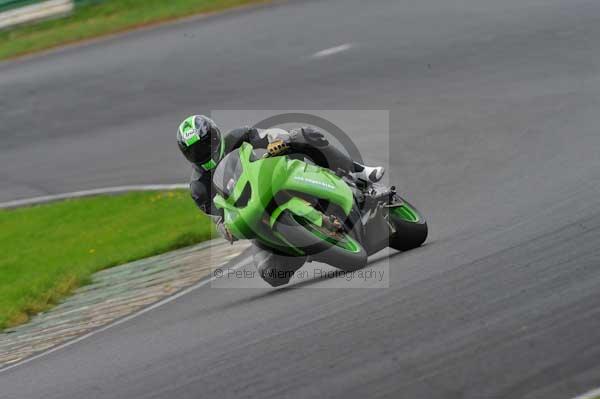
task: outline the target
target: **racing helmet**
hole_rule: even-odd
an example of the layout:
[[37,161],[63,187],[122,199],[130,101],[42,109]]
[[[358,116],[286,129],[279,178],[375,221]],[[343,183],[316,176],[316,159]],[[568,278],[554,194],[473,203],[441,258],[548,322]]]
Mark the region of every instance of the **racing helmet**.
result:
[[206,170],[214,169],[224,154],[224,141],[220,130],[213,120],[203,115],[194,115],[185,119],[180,125],[177,134],[177,141],[179,148],[188,161]]

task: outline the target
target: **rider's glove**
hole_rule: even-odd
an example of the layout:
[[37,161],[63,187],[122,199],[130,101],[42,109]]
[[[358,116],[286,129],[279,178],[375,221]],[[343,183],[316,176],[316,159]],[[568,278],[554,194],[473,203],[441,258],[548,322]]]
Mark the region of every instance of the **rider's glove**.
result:
[[232,235],[232,234],[222,221],[222,219],[221,219],[216,222],[216,228],[218,232],[221,236],[232,244],[233,242],[237,240],[237,238]]
[[282,140],[275,140],[267,145],[267,149],[268,153],[272,156],[276,156],[286,152],[290,148],[288,144]]

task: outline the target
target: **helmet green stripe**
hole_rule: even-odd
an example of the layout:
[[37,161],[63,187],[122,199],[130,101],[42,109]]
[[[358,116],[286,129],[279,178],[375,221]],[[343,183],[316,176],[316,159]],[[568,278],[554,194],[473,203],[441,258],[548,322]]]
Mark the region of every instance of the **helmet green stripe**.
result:
[[201,165],[202,168],[208,171],[216,167],[217,163],[212,159],[207,162]]

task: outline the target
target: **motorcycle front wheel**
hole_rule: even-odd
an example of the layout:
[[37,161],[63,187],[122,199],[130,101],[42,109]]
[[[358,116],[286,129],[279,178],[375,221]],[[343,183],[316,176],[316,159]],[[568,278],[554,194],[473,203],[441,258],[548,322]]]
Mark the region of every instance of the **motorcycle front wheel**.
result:
[[343,270],[348,271],[352,271],[365,267],[367,260],[367,254],[362,245],[349,234],[343,231],[339,232],[333,232],[323,227],[313,224],[308,220],[284,210],[272,228],[279,235],[282,239],[295,248],[301,251],[312,259],[326,263]]
[[393,223],[396,232],[389,238],[389,246],[394,249],[401,251],[405,251],[419,247],[424,243],[428,235],[428,226],[426,220],[416,208],[408,202],[403,200],[402,204],[389,208],[389,212],[390,222]]

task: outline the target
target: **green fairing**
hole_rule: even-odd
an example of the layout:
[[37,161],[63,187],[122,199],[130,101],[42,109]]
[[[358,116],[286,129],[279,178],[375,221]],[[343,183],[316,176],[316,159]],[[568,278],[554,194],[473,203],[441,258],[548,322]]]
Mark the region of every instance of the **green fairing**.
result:
[[272,227],[280,215],[284,210],[287,210],[310,221],[312,223],[320,227],[323,221],[321,213],[316,210],[305,201],[299,198],[295,197],[289,201],[275,209],[271,215],[270,220],[270,226]]
[[[340,178],[327,169],[316,166],[297,160],[291,160],[286,157],[273,157],[250,161],[253,151],[251,144],[245,143],[239,148],[239,155],[243,170],[234,187],[230,196],[226,199],[217,194],[214,199],[215,206],[224,210],[224,222],[235,237],[248,239],[259,238],[264,244],[274,246],[287,246],[268,227],[273,225],[283,210],[289,211],[308,220],[318,226],[322,224],[322,214],[311,206],[308,202],[296,197],[274,209],[267,217],[268,225],[262,224],[266,209],[276,194],[281,191],[301,192],[336,204],[348,215],[353,207],[353,194],[348,185]],[[251,188],[251,195],[245,207],[238,207],[234,205],[241,195],[248,182]]]
[[350,212],[353,205],[353,195],[351,190],[347,184],[340,178],[327,169],[313,165],[297,160],[288,160],[287,167],[289,176],[281,189],[302,192],[318,198],[325,199],[340,206],[347,216]]

